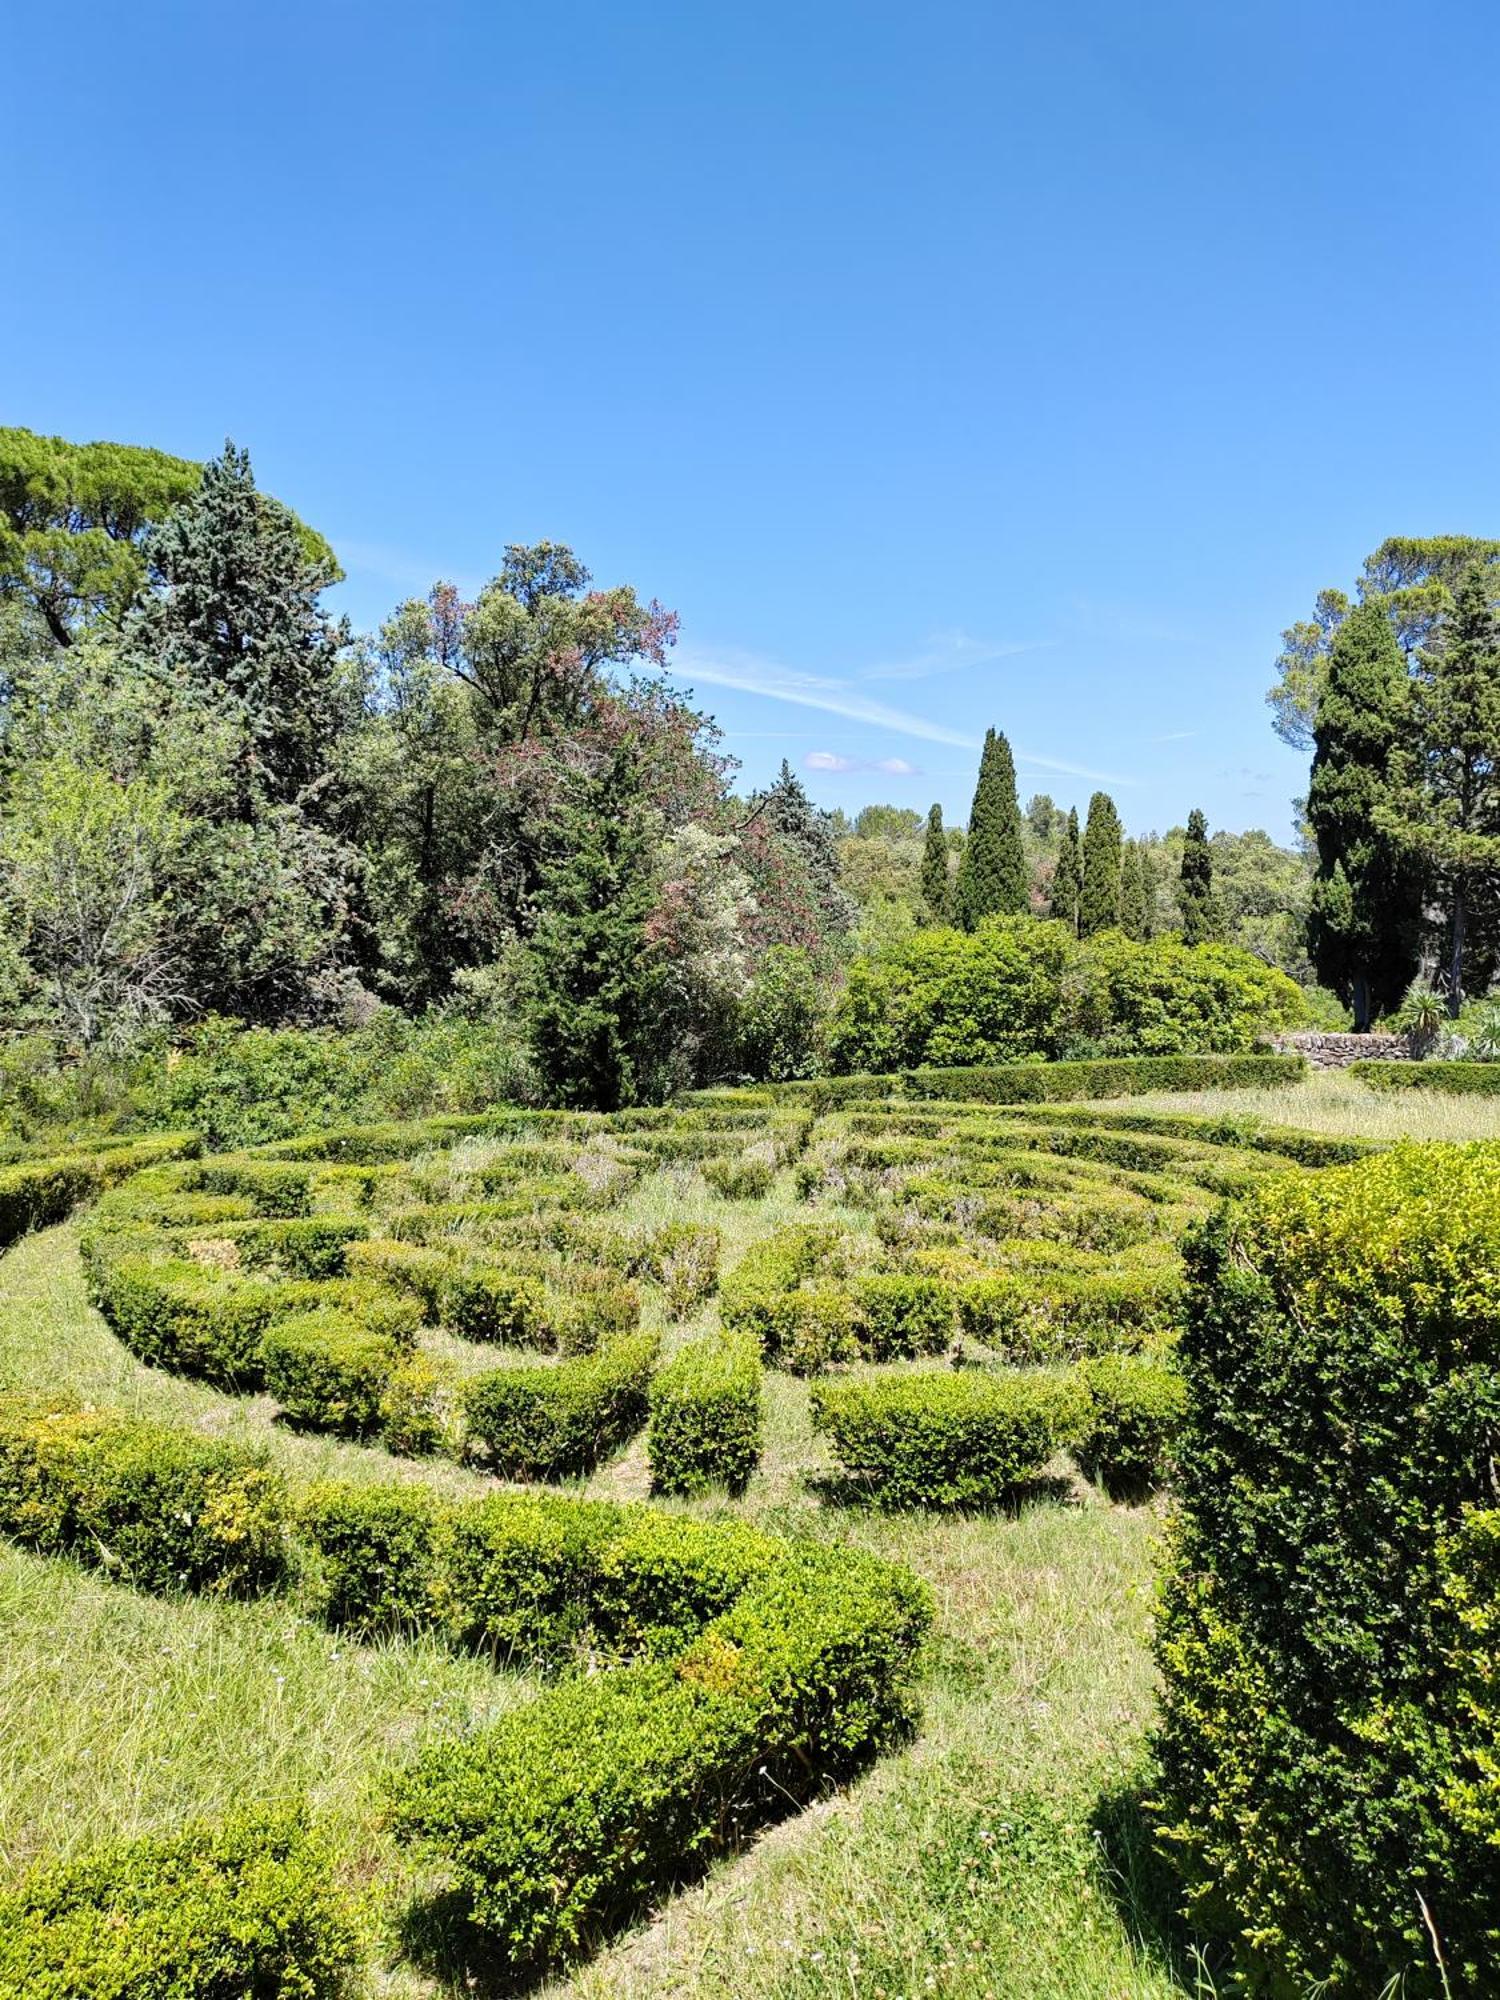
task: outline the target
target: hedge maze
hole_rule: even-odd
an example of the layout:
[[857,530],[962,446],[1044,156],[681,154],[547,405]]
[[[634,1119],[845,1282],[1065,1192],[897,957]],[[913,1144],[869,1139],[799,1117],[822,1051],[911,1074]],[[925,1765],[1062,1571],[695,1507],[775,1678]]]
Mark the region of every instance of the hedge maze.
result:
[[[1042,1476],[1091,1479],[1108,1499],[1137,1500],[1171,1471],[1188,1399],[1178,1354],[1187,1299],[1181,1241],[1231,1198],[1325,1178],[1305,1172],[1360,1159],[1365,1143],[1016,1093],[980,1071],[966,1096],[871,1090],[710,1091],[669,1110],[600,1115],[516,1111],[324,1132],[234,1155],[204,1156],[185,1138],[99,1151],[89,1168],[18,1162],[35,1223],[91,1198],[80,1241],[91,1296],[114,1336],[144,1364],[208,1384],[251,1418],[232,1442],[49,1394],[0,1400],[0,1533],[41,1555],[86,1564],[147,1594],[190,1592],[281,1606],[363,1643],[416,1632],[494,1665],[545,1674],[540,1696],[484,1727],[423,1742],[383,1797],[384,1835],[441,1877],[479,1961],[518,1979],[570,1960],[771,1819],[837,1784],[914,1728],[928,1590],[909,1570],[853,1547],[841,1528],[852,1508],[1007,1508]],[[120,1967],[154,1960],[167,1970],[140,1993],[217,1994],[215,1965],[232,1965],[247,1988],[325,1994],[369,1945],[339,1885],[336,1848],[296,1800],[35,1873],[0,1909],[0,1994],[130,1991]],[[735,1513],[764,1451],[769,1370],[803,1400],[824,1464],[816,1482],[830,1538],[774,1536]],[[324,1432],[367,1448],[372,1477],[303,1480],[270,1447],[283,1429]],[[712,1500],[708,1513],[602,1496],[585,1482],[624,1452],[640,1463],[640,1492]],[[245,1870],[285,1891],[263,1899],[236,1885]]]

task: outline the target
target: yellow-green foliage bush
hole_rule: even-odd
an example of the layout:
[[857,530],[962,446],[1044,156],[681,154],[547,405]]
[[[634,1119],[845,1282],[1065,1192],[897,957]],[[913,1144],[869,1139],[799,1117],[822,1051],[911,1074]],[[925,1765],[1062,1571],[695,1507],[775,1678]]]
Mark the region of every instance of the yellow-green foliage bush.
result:
[[1074,1444],[1086,1433],[1090,1398],[1076,1376],[1000,1372],[923,1370],[816,1385],[812,1393],[813,1427],[826,1436],[844,1474],[881,1506],[943,1508],[988,1506],[1004,1499],[1018,1483],[1038,1473],[1057,1450]]
[[348,1898],[334,1879],[330,1850],[299,1807],[248,1808],[216,1824],[194,1824],[162,1836],[117,1843],[63,1865],[38,1868],[14,1892],[0,1896],[0,2000],[238,2000],[238,1996],[278,1996],[278,2000],[335,2000],[358,1956],[359,1933]]
[[200,1148],[196,1135],[178,1133],[18,1162],[0,1166],[0,1250],[30,1230],[51,1226],[65,1219],[76,1206],[159,1162],[190,1156]]
[[274,1588],[283,1578],[287,1557],[285,1484],[260,1454],[172,1427],[137,1422],[115,1413],[67,1405],[66,1400],[4,1395],[0,1400],[0,1532],[47,1555],[66,1554],[148,1591],[196,1590],[243,1596]]
[[965,1334],[996,1349],[1006,1360],[1019,1365],[1068,1361],[1101,1349],[1133,1345],[1176,1324],[1181,1312],[1181,1283],[1178,1271],[1168,1263],[1146,1263],[1118,1268],[1017,1270],[1001,1272],[960,1286],[957,1297],[958,1318]]
[[1490,1995],[1499,1981],[1495,1821],[1483,1811],[1485,1759],[1494,1754],[1493,1617],[1483,1598],[1495,1577],[1489,1536],[1469,1510],[1491,1504],[1500,1418],[1500,1146],[1407,1148],[1318,1175],[1276,1176],[1198,1233],[1189,1246],[1189,1315],[1180,1353],[1190,1399],[1176,1469],[1183,1519],[1157,1638],[1163,1683],[1161,1835],[1179,1865],[1196,1922],[1228,1936],[1251,1987],[1273,1993]]
[[655,1375],[650,1387],[647,1449],[654,1491],[691,1495],[722,1485],[735,1495],[743,1491],[759,1459],[761,1447],[761,1367],[758,1343],[747,1333],[726,1332],[692,1341]]

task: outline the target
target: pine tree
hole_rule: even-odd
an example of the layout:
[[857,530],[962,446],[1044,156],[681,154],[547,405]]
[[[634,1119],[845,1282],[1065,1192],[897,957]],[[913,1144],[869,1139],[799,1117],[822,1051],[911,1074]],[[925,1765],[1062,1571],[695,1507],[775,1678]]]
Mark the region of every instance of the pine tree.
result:
[[636,752],[627,740],[599,772],[583,780],[559,820],[555,856],[543,872],[530,955],[530,1031],[535,1061],[555,1103],[609,1111],[653,1097],[658,1080],[655,1056],[664,974],[649,948],[647,925],[653,908],[651,826]]
[[929,811],[921,868],[920,883],[922,902],[931,921],[939,924],[947,921],[949,902],[948,847],[939,804],[934,804]]
[[1082,851],[1082,882],[1079,911],[1079,933],[1083,938],[1119,925],[1121,912],[1122,832],[1117,810],[1108,795],[1097,791],[1090,800]]
[[229,445],[204,467],[200,488],[151,532],[144,552],[159,589],[139,608],[126,634],[127,651],[156,672],[188,685],[235,722],[242,742],[235,777],[239,816],[253,821],[260,800],[285,806],[319,788],[318,805],[325,818],[330,804],[326,783],[335,739],[349,718],[339,655],[349,635],[323,612],[318,597],[331,578],[325,546],[320,555],[286,507],[257,490],[248,454]]
[[1351,1008],[1359,1031],[1398,1004],[1418,968],[1424,885],[1421,872],[1386,828],[1393,810],[1392,759],[1412,725],[1412,702],[1407,670],[1388,618],[1378,603],[1355,607],[1332,642],[1326,684],[1319,704],[1307,814],[1319,853],[1308,925],[1308,949],[1320,981],[1336,990]]
[[1224,934],[1223,910],[1213,882],[1213,865],[1205,815],[1195,807],[1189,814],[1179,876],[1178,901],[1181,916],[1183,941],[1190,946],[1221,940]]
[[990,728],[986,736],[965,844],[953,892],[953,911],[961,927],[970,931],[985,917],[1000,913],[1023,913],[1028,907],[1028,882],[1012,754],[1006,736]]
[[1500,872],[1500,625],[1488,596],[1494,573],[1475,563],[1461,577],[1452,613],[1440,624],[1432,644],[1420,651],[1413,691],[1413,743],[1399,746],[1392,757],[1393,790],[1389,807],[1375,816],[1413,859],[1431,869],[1438,902],[1443,911],[1448,1009],[1456,1016],[1464,996],[1466,965],[1478,929],[1480,939],[1496,917],[1494,887]]
[[851,929],[857,917],[857,908],[841,885],[841,872],[833,815],[816,807],[788,762],[784,759],[777,777],[765,795],[763,809],[766,820],[779,839],[792,848],[803,863],[817,904],[821,931],[835,936]]
[[1143,850],[1140,842],[1130,841],[1125,844],[1122,857],[1120,927],[1132,940],[1142,940],[1146,935],[1145,881],[1143,871]]
[[1079,827],[1076,809],[1070,809],[1063,827],[1059,853],[1051,884],[1049,914],[1054,919],[1065,923],[1077,935],[1082,871]]

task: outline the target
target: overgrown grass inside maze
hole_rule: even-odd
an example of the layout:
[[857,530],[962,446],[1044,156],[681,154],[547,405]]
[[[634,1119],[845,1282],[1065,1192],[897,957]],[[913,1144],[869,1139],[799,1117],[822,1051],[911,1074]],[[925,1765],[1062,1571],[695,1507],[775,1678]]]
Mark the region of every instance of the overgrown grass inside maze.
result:
[[[357,1962],[369,1990],[413,1990],[476,1964],[526,1977],[575,1962],[580,1990],[818,1991],[816,1945],[758,1970],[690,1892],[693,1969],[633,1966],[625,1926],[765,1825],[850,1784],[836,1835],[806,1850],[790,1887],[780,1846],[750,1857],[782,1925],[828,1935],[830,1893],[866,1910],[846,1951],[889,1991],[937,1966],[949,1991],[1017,1990],[1171,1990],[1171,1951],[1120,1916],[1089,1818],[1100,1789],[1138,1749],[1150,1682],[1140,1647],[1150,1516],[1130,1506],[1158,1479],[1180,1407],[1174,1364],[1183,1225],[1273,1170],[1349,1157],[1358,1144],[1126,1108],[865,1100],[818,1113],[794,1095],[713,1093],[675,1111],[603,1118],[527,1113],[320,1134],[234,1157],[151,1160],[104,1190],[79,1227],[22,1243],[0,1266],[5,1406],[0,1485],[19,1703],[0,1823],[7,1875],[35,1883],[16,1951],[75,1922],[82,1953],[121,1882],[171,1903],[180,1853],[109,1844],[147,1834],[187,1841],[224,1898],[263,1848],[300,1927],[253,1941],[265,1964]],[[1066,1945],[1026,1922],[1020,1881],[970,1894],[1000,1825],[1031,1814],[1059,1845],[1074,1924]],[[1089,1652],[1053,1691],[1067,1756],[1031,1705],[1005,1710],[1043,1628]],[[931,1866],[969,1897],[967,1944],[927,1934],[952,1885],[913,1883],[888,1819],[904,1796],[903,1825],[930,1823]],[[1063,1607],[1051,1580],[1063,1569],[1091,1608]]]

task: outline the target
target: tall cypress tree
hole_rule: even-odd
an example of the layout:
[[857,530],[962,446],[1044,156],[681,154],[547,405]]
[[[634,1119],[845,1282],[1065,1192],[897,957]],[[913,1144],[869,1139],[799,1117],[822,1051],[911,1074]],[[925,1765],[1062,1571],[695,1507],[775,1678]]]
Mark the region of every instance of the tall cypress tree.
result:
[[953,912],[962,927],[971,931],[981,919],[992,914],[1024,912],[1028,906],[1028,881],[1012,754],[1006,737],[992,728],[987,731],[969,823],[968,835],[953,891]]
[[656,1095],[656,1047],[664,972],[648,948],[647,923],[652,911],[651,831],[637,754],[627,740],[598,772],[581,781],[560,820],[555,858],[544,870],[537,902],[538,920],[531,946],[530,1032],[536,1062],[553,1098],[558,1104],[609,1111]]
[[1183,941],[1190,946],[1220,940],[1224,932],[1223,910],[1213,882],[1213,865],[1205,815],[1195,807],[1189,815],[1181,863],[1177,895],[1182,924]]
[[1326,685],[1319,706],[1307,814],[1319,853],[1308,925],[1308,949],[1321,982],[1335,989],[1353,1011],[1356,1029],[1366,1030],[1375,1016],[1395,1008],[1418,968],[1423,901],[1422,873],[1383,824],[1393,812],[1392,760],[1412,722],[1412,699],[1406,667],[1385,609],[1375,603],[1355,607],[1341,626],[1331,647]]
[[1070,809],[1062,833],[1058,858],[1052,879],[1049,914],[1055,920],[1065,922],[1076,935],[1078,927],[1082,874],[1082,863],[1077,809]]
[[1083,840],[1079,932],[1083,938],[1120,924],[1123,833],[1117,811],[1109,796],[1098,791],[1091,797]]
[[949,910],[948,849],[940,804],[933,804],[929,812],[921,867],[920,884],[922,900],[929,918],[935,923],[945,923]]
[[1124,847],[1122,861],[1120,927],[1129,938],[1136,940],[1145,939],[1147,925],[1142,844],[1136,841],[1127,841]]
[[1436,900],[1443,913],[1449,1013],[1459,1013],[1476,942],[1478,946],[1480,991],[1488,984],[1500,865],[1500,623],[1489,600],[1494,573],[1475,563],[1460,580],[1452,612],[1441,623],[1432,643],[1420,651],[1414,688],[1412,742],[1397,749],[1392,759],[1394,785],[1390,809],[1376,817],[1415,861],[1431,869]]

